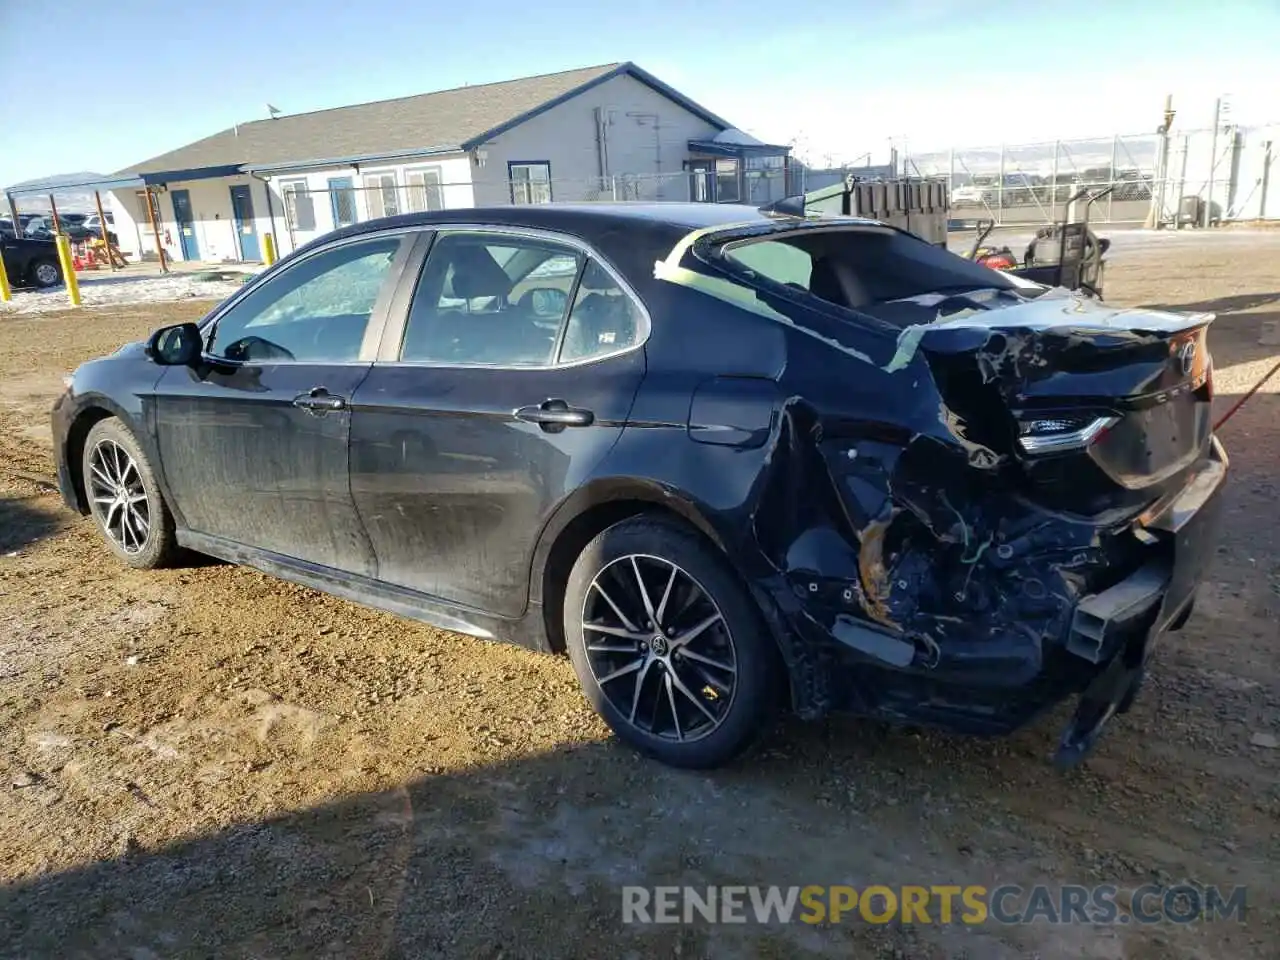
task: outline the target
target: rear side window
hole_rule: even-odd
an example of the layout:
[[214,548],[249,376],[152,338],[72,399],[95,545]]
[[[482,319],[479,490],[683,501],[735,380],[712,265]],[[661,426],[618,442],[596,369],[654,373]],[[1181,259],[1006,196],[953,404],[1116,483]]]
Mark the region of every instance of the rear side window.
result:
[[570,307],[570,299],[584,259],[573,248],[550,241],[499,234],[455,233],[439,235],[429,254],[413,298],[401,351],[402,360],[453,365],[546,366],[553,362],[557,342]]
[[560,362],[575,362],[620,351],[638,344],[642,330],[642,316],[635,302],[600,264],[591,259],[584,270],[568,321],[559,357]]
[[401,350],[402,361],[454,365],[547,367],[559,363],[572,363],[619,352],[639,343],[643,335],[643,315],[635,300],[602,265],[572,247],[550,240],[496,233],[462,232],[439,235],[429,254],[413,298]]

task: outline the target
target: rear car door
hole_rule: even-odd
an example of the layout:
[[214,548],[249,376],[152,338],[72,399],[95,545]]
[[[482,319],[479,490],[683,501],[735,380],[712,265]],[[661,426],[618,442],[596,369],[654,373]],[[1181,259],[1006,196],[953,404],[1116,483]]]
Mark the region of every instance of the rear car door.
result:
[[378,360],[352,399],[351,490],[376,555],[379,578],[444,600],[507,616],[519,615],[526,607],[531,556],[540,531],[561,499],[590,476],[620,435],[646,368],[643,348],[650,322],[641,302],[612,267],[570,238],[536,231],[458,228],[423,237],[416,259],[422,261],[402,328],[389,323]]
[[206,359],[196,367],[170,367],[156,386],[155,426],[163,476],[184,529],[317,565],[370,576],[374,561],[350,495],[348,465],[351,396],[370,368],[386,315],[386,305],[414,238],[401,231],[350,238],[318,249],[292,262],[229,304],[205,328]]

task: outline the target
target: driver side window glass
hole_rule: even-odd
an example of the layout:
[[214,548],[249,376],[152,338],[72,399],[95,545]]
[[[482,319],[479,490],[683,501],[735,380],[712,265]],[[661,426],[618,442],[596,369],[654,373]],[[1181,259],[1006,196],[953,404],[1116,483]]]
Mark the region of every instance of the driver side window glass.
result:
[[254,291],[220,318],[207,346],[209,353],[237,361],[260,361],[343,362],[356,360],[377,299],[387,279],[402,237],[382,237],[342,245],[302,260]]
[[430,251],[413,297],[401,350],[402,361],[453,365],[546,366],[552,362],[558,337],[569,309],[569,298],[584,259],[570,247],[546,240],[505,234],[441,233]]

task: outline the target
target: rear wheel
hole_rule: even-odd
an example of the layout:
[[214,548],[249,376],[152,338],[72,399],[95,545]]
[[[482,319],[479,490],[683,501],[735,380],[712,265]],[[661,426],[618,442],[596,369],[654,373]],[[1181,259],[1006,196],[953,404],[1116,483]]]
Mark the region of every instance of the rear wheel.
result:
[[82,456],[82,475],[90,511],[111,550],[133,568],[148,569],[169,565],[178,552],[172,517],[160,494],[151,465],[135,437],[119,419],[107,418],[94,425],[86,439]]
[[776,709],[781,664],[752,598],[715,550],[675,522],[641,517],[621,522],[598,535],[582,552],[571,573],[565,590],[564,627],[568,652],[587,697],[621,740],[643,752],[673,766],[692,768],[718,767],[740,753],[757,737]]
[[58,285],[62,280],[61,270],[57,262],[48,258],[41,258],[32,264],[29,271],[33,282],[37,287],[46,288]]

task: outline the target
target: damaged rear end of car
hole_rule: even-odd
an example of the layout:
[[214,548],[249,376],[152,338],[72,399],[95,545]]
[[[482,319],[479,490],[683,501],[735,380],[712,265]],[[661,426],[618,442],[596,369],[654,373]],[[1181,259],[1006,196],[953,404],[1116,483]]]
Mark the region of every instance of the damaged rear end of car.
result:
[[1088,298],[1021,282],[970,263],[885,226],[859,221],[794,219],[703,233],[676,250],[657,274],[777,320],[786,333],[786,361],[752,512],[751,539],[763,575],[755,577],[791,637],[784,645],[797,709],[811,715],[829,708],[983,734],[1009,733],[1070,695],[1080,699],[1057,753],[1066,765],[1086,755],[1113,714],[1129,708],[1157,638],[1185,622],[1214,546],[1226,457],[1211,427],[1212,366],[1207,337],[1212,315],[1117,309]]

